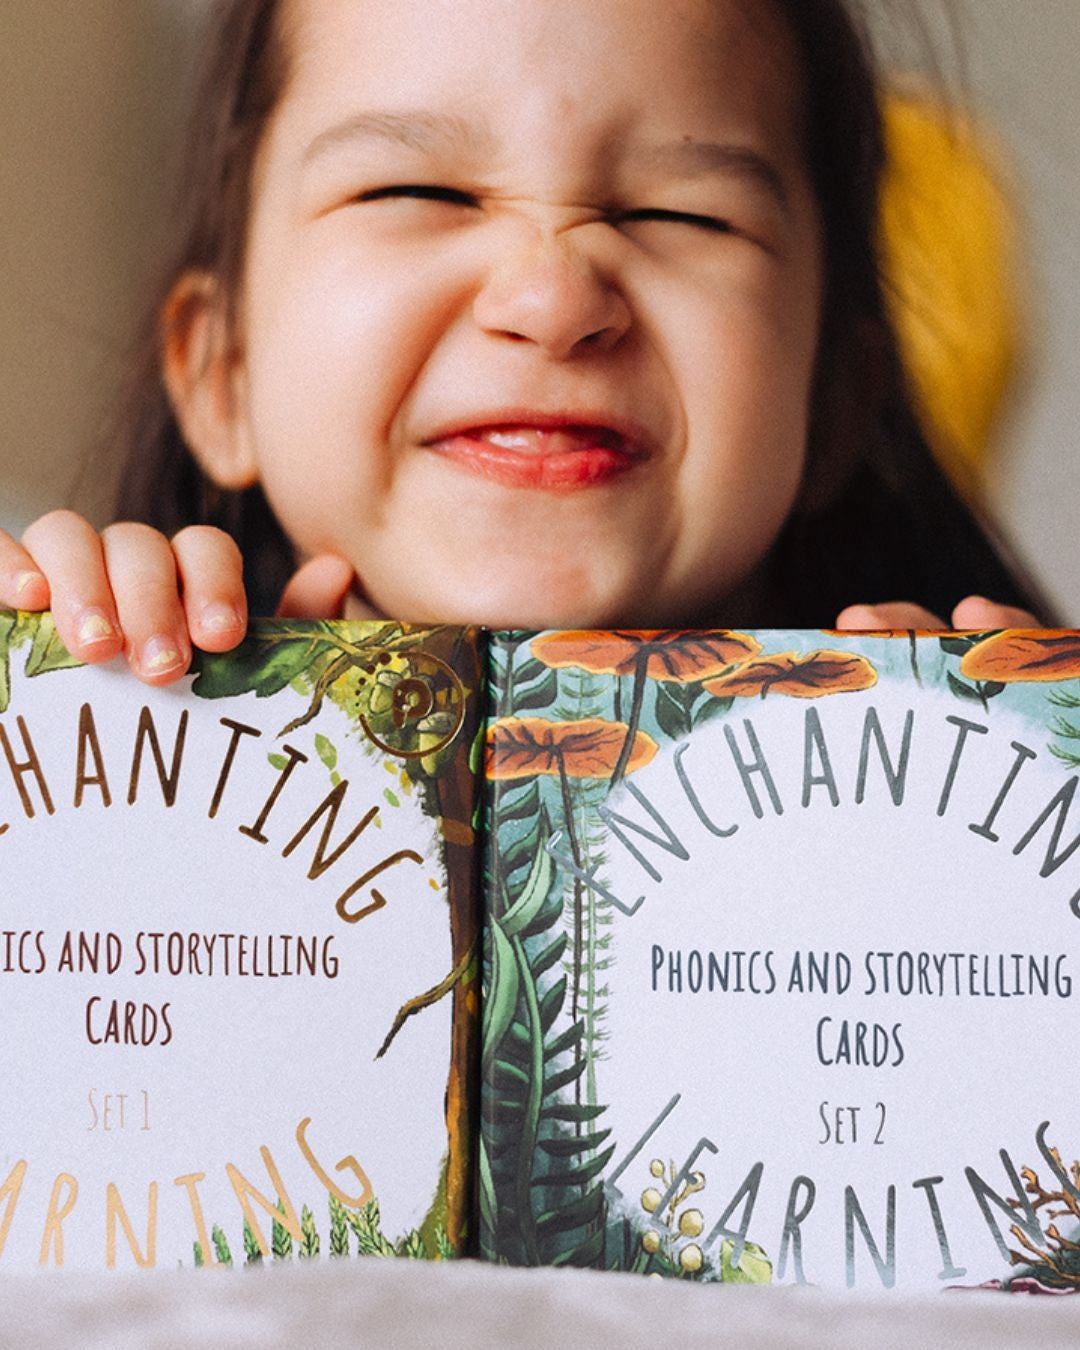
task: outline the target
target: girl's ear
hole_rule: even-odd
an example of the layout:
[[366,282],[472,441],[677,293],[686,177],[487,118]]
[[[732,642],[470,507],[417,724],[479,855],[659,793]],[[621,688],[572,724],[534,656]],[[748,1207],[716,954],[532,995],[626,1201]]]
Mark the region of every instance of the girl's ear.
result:
[[250,487],[258,478],[246,413],[245,372],[241,353],[233,341],[225,297],[217,279],[208,272],[186,271],[170,292],[162,311],[162,376],[183,436],[205,473],[217,486],[232,490]]

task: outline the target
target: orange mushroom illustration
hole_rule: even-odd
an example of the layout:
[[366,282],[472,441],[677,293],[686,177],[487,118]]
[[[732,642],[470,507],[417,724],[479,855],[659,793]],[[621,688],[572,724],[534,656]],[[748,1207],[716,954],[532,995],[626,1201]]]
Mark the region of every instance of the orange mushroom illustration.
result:
[[1065,630],[1035,632],[1028,630],[1010,629],[992,635],[975,644],[963,657],[960,664],[960,673],[969,679],[1001,683],[1020,682],[1057,682],[1080,677],[1080,632]]
[[706,630],[614,630],[607,632],[583,630],[541,635],[530,644],[533,657],[554,668],[577,667],[596,674],[633,675],[631,704],[624,744],[611,776],[613,787],[628,773],[640,719],[647,678],[663,682],[697,683],[747,661],[761,652],[760,644],[751,636],[724,629]]
[[705,683],[706,690],[720,697],[750,697],[772,693],[801,698],[815,698],[835,693],[861,691],[873,687],[877,681],[877,671],[867,658],[853,653],[821,650],[802,655],[787,652],[753,658],[730,672]]
[[660,680],[695,681],[704,679],[758,654],[761,645],[749,635],[719,629],[715,630],[655,630],[569,631],[542,635],[532,641],[531,652],[537,659],[554,668],[576,666],[594,673],[634,674],[643,666],[650,677]]
[[[605,778],[610,774],[625,741],[627,728],[624,723],[592,718],[562,722],[539,717],[506,717],[491,723],[487,733],[487,774],[490,779],[515,779],[540,774],[558,775],[562,778]],[[652,759],[658,750],[657,743],[646,732],[637,731],[627,771],[641,767]]]

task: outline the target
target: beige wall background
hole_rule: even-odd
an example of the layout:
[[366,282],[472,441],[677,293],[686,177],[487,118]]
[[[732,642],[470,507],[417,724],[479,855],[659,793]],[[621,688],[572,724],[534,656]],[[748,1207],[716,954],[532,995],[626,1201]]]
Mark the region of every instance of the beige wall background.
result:
[[[138,302],[160,252],[162,224],[174,173],[178,126],[189,96],[193,30],[204,0],[0,0],[0,492],[0,527],[17,531],[45,508],[73,501],[103,520],[111,487],[108,463],[87,464],[87,454],[114,395]],[[1024,367],[998,432],[987,477],[991,506],[1068,621],[1080,625],[1080,478],[1075,451],[1080,430],[1080,129],[1080,0],[954,0],[948,23],[932,0],[920,0],[928,29],[940,39],[958,30],[962,60],[943,59],[971,106],[995,129],[1006,151],[1025,244],[1027,327]],[[865,0],[901,60],[919,59],[920,46],[894,17],[907,8],[896,0]]]
[[84,466],[125,365],[124,353],[141,295],[158,257],[166,199],[172,187],[178,124],[189,97],[193,23],[199,0],[0,0],[0,393],[0,526],[16,529],[47,507],[77,499],[90,510],[105,510],[111,487],[106,465]]

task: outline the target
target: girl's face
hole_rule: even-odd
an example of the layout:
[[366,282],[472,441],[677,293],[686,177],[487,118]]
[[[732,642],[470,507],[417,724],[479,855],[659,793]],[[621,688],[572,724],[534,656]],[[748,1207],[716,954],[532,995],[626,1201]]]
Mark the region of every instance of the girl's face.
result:
[[232,442],[302,554],[335,551],[349,559],[374,605],[397,618],[510,626],[666,625],[734,617],[796,496],[804,464],[822,293],[820,227],[801,149],[800,71],[791,39],[768,4],[724,0],[285,0],[290,77],[256,161],[248,253],[233,374]]

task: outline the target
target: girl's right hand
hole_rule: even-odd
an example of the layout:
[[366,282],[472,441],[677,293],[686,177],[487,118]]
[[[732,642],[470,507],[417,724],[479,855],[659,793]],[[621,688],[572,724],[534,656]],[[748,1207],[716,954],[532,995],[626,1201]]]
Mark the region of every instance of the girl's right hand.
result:
[[106,662],[122,652],[136,675],[147,684],[165,685],[180,677],[190,665],[193,644],[209,651],[227,651],[239,643],[247,627],[247,610],[239,551],[228,535],[210,527],[190,527],[170,539],[148,526],[132,523],[112,524],[99,535],[85,519],[73,512],[61,509],[39,518],[26,530],[21,544],[0,531],[0,604],[29,611],[51,608],[58,633],[72,655],[87,663]]
[[[232,650],[243,638],[248,620],[240,551],[228,534],[209,526],[189,526],[170,539],[148,526],[131,522],[112,525],[100,533],[75,512],[59,510],[39,518],[26,530],[21,544],[0,530],[0,606],[35,611],[51,608],[58,632],[71,654],[87,664],[109,661],[122,652],[136,676],[149,685],[166,685],[181,677],[189,667],[193,646],[216,652]],[[277,612],[284,617],[338,618],[355,579],[349,564],[341,558],[323,555],[305,563],[287,585]],[[369,612],[360,604],[357,618]]]

